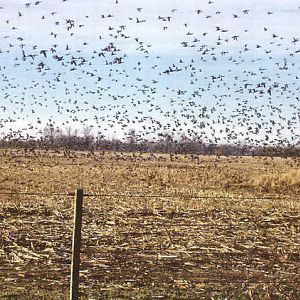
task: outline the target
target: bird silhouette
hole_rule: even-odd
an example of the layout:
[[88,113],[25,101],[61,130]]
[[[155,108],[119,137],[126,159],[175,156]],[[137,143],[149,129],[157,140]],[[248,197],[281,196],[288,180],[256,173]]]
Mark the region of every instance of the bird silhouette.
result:
[[[99,3],[99,9],[93,9],[88,5],[78,4],[78,13],[73,15],[73,1],[54,0],[54,4],[65,3],[48,7],[43,1],[29,2],[14,8],[7,6],[11,13],[5,13],[2,23],[2,42],[0,52],[1,96],[1,136],[21,135],[16,128],[8,128],[9,124],[27,124],[20,133],[26,137],[35,133],[37,137],[46,124],[69,124],[79,128],[87,126],[111,135],[115,134],[124,140],[129,130],[134,129],[136,137],[145,140],[170,135],[175,142],[184,134],[189,140],[199,140],[203,143],[214,144],[242,142],[257,146],[266,144],[297,145],[299,137],[299,66],[298,57],[300,53],[298,33],[286,20],[283,26],[275,26],[278,8],[271,6],[261,12],[255,7],[236,6],[225,10],[223,5],[210,0],[199,7],[188,3],[175,8],[169,0],[164,5],[165,9],[155,9],[145,3],[144,7],[129,6],[127,11],[122,10],[126,2],[116,1],[113,7]],[[6,11],[6,5],[2,5],[1,13]]]

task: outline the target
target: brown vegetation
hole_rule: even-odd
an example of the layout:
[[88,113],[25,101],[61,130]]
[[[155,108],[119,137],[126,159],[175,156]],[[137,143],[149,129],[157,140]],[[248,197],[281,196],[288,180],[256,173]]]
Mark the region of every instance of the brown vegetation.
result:
[[[30,295],[31,299],[65,299],[67,294],[70,258],[72,218],[72,197],[66,195],[81,185],[89,195],[84,198],[84,212],[81,285],[82,296],[91,299],[152,299],[159,296],[168,299],[193,299],[225,297],[236,299],[265,299],[269,297],[279,299],[299,299],[299,245],[299,172],[296,166],[297,158],[227,157],[156,154],[122,153],[97,153],[93,155],[83,152],[56,153],[52,151],[30,153],[14,150],[1,151],[0,161],[1,187],[0,227],[0,291],[7,293],[11,290],[22,299],[26,299],[28,290],[35,288]],[[15,194],[15,192],[27,192],[30,194]]]

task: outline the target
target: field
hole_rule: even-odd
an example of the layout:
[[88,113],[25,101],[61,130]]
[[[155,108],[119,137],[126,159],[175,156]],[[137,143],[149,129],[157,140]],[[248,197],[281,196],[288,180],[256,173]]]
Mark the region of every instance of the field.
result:
[[300,160],[296,158],[230,157],[127,153],[97,153],[93,155],[82,152],[71,153],[67,156],[53,151],[28,153],[18,150],[0,150],[0,298],[9,299],[67,299],[69,287],[73,204],[73,193],[77,187],[85,188],[80,285],[81,299],[226,299],[300,299]]

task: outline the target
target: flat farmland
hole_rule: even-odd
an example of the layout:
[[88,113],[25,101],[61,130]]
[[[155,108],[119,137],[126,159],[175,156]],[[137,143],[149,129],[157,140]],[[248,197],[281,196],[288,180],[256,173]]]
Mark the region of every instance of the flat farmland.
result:
[[237,157],[126,153],[94,153],[76,152],[65,154],[52,151],[38,151],[26,153],[20,150],[0,150],[0,296],[12,299],[67,299],[69,288],[74,191],[79,187],[84,188],[84,204],[80,285],[81,299],[225,299],[300,299],[300,185],[299,158]]

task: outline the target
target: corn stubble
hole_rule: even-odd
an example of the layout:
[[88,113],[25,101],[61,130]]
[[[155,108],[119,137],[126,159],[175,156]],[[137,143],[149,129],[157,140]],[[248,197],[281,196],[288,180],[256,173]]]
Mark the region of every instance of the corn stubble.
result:
[[[19,151],[0,152],[0,186],[2,193],[0,197],[0,296],[12,293],[21,299],[66,299],[68,294],[72,227],[73,197],[66,195],[80,185],[88,195],[84,199],[80,288],[82,299],[225,299],[300,299],[299,218],[300,181],[297,159],[238,157],[170,156],[166,154],[108,153],[90,156],[85,153],[73,152],[68,157],[51,151],[25,155]],[[38,194],[14,194],[19,191]]]

